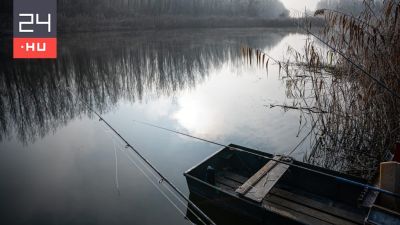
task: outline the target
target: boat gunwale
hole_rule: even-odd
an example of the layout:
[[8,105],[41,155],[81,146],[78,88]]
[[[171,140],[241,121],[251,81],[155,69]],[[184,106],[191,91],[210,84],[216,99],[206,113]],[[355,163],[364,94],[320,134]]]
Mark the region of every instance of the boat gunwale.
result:
[[232,197],[240,200],[264,210],[269,212],[271,212],[261,205],[263,204],[261,203],[257,203],[253,201],[240,197],[239,193],[234,192],[230,192],[223,189],[215,185],[210,184],[205,181],[204,181],[197,177],[190,174],[193,170],[197,168],[201,165],[220,153],[230,147],[242,149],[246,151],[247,151],[263,155],[269,157],[273,156],[273,154],[259,151],[234,144],[230,144],[227,146],[223,147],[207,157],[203,160],[197,164],[186,171],[183,175],[187,178],[191,179],[207,186],[212,189],[217,190]]
[[[292,162],[293,165],[296,165],[310,169],[320,172],[322,172],[328,174],[323,176],[331,175],[336,176],[342,178],[351,179],[358,182],[365,184],[369,184],[369,182],[365,179],[338,171],[330,170],[329,169],[314,165],[303,162],[293,159]],[[230,147],[241,149],[246,151],[242,152],[244,153],[250,154],[252,153],[256,153],[256,154],[265,156],[271,158],[276,155],[280,155],[278,154],[273,154],[249,148],[234,144],[230,144],[224,147],[223,147],[207,157],[203,160],[186,171],[184,172],[184,176],[185,176],[195,169],[221,152]],[[270,160],[272,159],[267,159]]]

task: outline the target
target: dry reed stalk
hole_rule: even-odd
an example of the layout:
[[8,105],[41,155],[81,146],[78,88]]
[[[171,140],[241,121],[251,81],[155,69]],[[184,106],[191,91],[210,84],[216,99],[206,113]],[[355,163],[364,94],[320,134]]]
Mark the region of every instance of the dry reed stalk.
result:
[[[372,1],[364,1],[364,8],[361,14],[357,16],[349,15],[335,10],[321,9],[316,11],[314,15],[325,17],[326,25],[322,30],[320,35],[323,39],[322,47],[310,37],[305,45],[304,52],[298,52],[292,49],[288,49],[288,62],[276,62],[286,81],[287,95],[295,101],[292,106],[286,105],[279,105],[286,110],[291,109],[299,110],[302,120],[306,120],[311,122],[313,130],[310,149],[304,158],[307,162],[366,178],[371,178],[380,162],[387,160],[390,150],[399,139],[400,133],[400,99],[395,95],[400,96],[400,4],[398,0],[386,0],[381,8],[374,7]],[[264,57],[270,60],[269,56],[257,50],[257,64],[265,66]],[[253,51],[247,50],[245,56],[251,61]],[[322,50],[325,43],[332,48],[327,51]],[[302,26],[309,26],[306,21]],[[258,59],[263,56],[263,60]]]

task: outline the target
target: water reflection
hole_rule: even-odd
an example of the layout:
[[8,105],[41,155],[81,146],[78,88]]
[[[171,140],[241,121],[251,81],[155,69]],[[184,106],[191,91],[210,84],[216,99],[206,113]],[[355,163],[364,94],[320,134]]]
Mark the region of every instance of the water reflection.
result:
[[[1,123],[0,142],[0,209],[2,213],[0,224],[189,224],[126,158],[124,145],[108,132],[77,98],[81,97],[104,116],[115,128],[168,178],[187,195],[189,194],[183,172],[216,151],[218,147],[184,138],[133,123],[132,119],[142,120],[215,140],[222,143],[235,143],[272,152],[283,152],[290,146],[295,146],[302,137],[296,138],[298,116],[296,112],[283,114],[281,110],[270,110],[263,105],[271,102],[281,103],[286,101],[283,82],[278,79],[278,68],[271,67],[268,77],[264,70],[248,66],[240,60],[240,43],[267,50],[275,56],[283,54],[288,43],[292,44],[304,36],[282,30],[256,29],[219,29],[215,30],[190,30],[132,33],[106,33],[71,35],[60,38],[58,61],[34,60],[11,61],[10,51],[0,53],[0,117]],[[115,187],[115,148],[118,156],[120,196]],[[231,224],[224,214],[219,220],[223,224]],[[7,45],[7,40],[1,38],[0,45]]]
[[[190,89],[207,78],[210,70],[220,67],[226,62],[236,63],[240,55],[239,47],[241,43],[251,43],[252,47],[263,48],[269,48],[277,43],[288,33],[284,31],[267,32],[255,29],[253,30],[212,30],[154,32],[130,33],[87,34],[67,36],[62,37],[60,41],[59,57],[56,61],[40,60],[20,60],[14,61],[10,59],[10,52],[2,52],[0,60],[0,140],[13,135],[17,136],[21,142],[25,142],[44,136],[62,126],[72,119],[89,112],[76,98],[78,96],[94,108],[102,113],[110,111],[121,100],[127,100],[133,102],[146,100],[173,95],[176,91]],[[194,122],[196,118],[187,118],[177,115],[183,119],[182,123]],[[2,45],[9,40],[2,38]]]

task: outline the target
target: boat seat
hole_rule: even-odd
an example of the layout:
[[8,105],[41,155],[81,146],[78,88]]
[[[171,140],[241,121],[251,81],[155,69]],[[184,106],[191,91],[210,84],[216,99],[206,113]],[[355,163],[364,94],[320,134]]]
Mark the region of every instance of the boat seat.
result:
[[244,197],[257,202],[261,203],[265,197],[275,185],[278,181],[285,173],[288,169],[289,165],[278,162],[274,160],[285,161],[292,161],[287,157],[279,156],[275,156],[272,160],[268,161],[262,168],[245,182],[245,183],[235,190],[235,192]]

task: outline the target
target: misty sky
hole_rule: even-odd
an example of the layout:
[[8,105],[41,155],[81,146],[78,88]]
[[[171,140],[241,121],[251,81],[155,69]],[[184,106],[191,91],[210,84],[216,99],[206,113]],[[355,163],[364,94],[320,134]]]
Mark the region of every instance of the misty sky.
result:
[[288,10],[293,11],[293,9],[298,10],[304,12],[305,7],[310,10],[315,10],[316,4],[317,4],[319,0],[281,0],[281,1],[285,6]]

